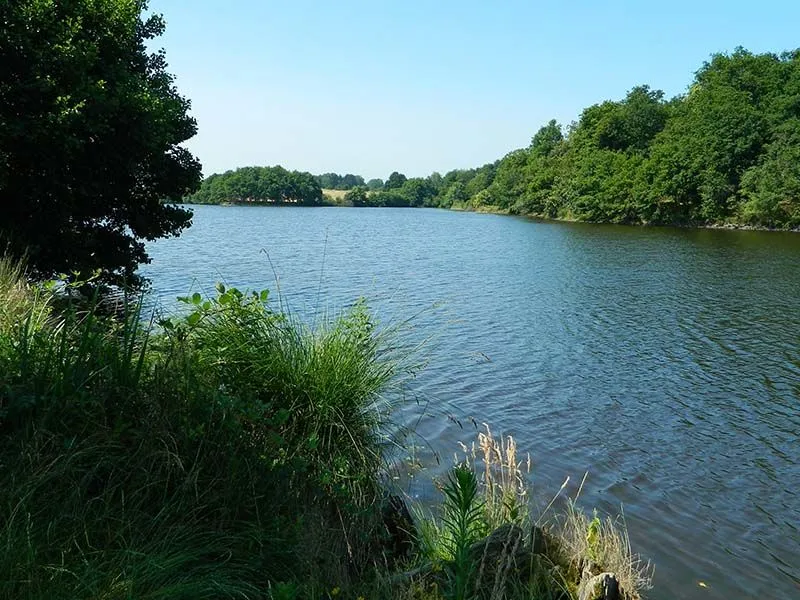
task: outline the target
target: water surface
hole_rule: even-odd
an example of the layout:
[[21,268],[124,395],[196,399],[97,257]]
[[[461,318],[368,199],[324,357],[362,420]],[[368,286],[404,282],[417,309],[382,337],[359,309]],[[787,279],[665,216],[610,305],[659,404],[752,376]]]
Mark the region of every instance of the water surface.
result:
[[[800,235],[787,233],[692,230],[542,223],[508,217],[432,210],[196,206],[193,227],[181,237],[149,245],[154,262],[144,270],[162,303],[171,307],[174,297],[192,290],[211,291],[215,280],[248,289],[279,288],[290,309],[312,320],[365,296],[382,321],[391,323],[416,314],[416,334],[431,338],[425,350],[430,365],[413,381],[413,391],[431,402],[418,430],[436,452],[450,457],[460,441],[469,443],[474,435],[470,417],[516,437],[521,448],[532,452],[534,486],[540,496],[554,493],[569,474],[568,493],[574,494],[585,471],[590,472],[581,496],[583,506],[614,514],[623,509],[634,548],[657,564],[653,598],[800,598]],[[424,497],[435,492],[417,486],[410,491]],[[402,418],[412,420],[419,410],[411,406]]]

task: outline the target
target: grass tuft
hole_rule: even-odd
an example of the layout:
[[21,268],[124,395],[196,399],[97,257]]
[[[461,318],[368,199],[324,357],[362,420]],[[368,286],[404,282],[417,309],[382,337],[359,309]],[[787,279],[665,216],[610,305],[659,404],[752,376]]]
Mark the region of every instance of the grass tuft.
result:
[[624,519],[608,517],[601,519],[595,511],[591,516],[578,508],[574,502],[569,502],[566,513],[560,517],[560,540],[570,569],[580,573],[584,570],[594,570],[614,573],[623,589],[634,591],[640,595],[652,588],[653,565],[632,552]]
[[187,297],[188,312],[159,323],[142,318],[141,301],[128,301],[114,317],[94,306],[60,301],[56,287],[28,284],[20,267],[0,258],[0,598],[268,598],[275,582],[302,581],[298,597],[308,597],[331,583],[345,585],[376,561],[381,551],[380,487],[386,422],[391,412],[391,388],[398,366],[363,304],[313,330],[269,308],[267,292],[252,294],[220,288],[214,298]]

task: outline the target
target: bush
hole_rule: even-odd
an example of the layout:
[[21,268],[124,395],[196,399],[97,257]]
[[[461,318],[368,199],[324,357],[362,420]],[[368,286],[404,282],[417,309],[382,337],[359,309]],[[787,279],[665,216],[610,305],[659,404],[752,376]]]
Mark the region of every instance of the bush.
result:
[[0,598],[173,598],[268,597],[271,581],[345,582],[367,564],[379,541],[378,475],[383,468],[381,429],[389,407],[384,393],[397,371],[362,303],[328,325],[312,331],[267,306],[268,293],[250,294],[221,288],[215,298],[187,297],[188,313],[159,323],[141,320],[141,302],[126,302],[119,319],[71,306],[55,311],[51,293],[25,282],[20,269],[0,259],[0,563]]

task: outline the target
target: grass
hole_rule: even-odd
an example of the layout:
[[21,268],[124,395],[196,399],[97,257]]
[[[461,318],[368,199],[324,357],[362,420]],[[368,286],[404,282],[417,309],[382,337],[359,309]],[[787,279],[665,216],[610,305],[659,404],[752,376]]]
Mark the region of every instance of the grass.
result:
[[631,549],[624,520],[607,517],[603,520],[598,517],[596,513],[591,517],[577,507],[575,502],[569,502],[566,514],[561,516],[561,542],[568,558],[569,567],[574,570],[587,568],[592,563],[597,566],[597,570],[606,571],[615,573],[622,588],[628,590],[635,590],[641,593],[651,589],[653,566],[633,553]]
[[[394,595],[390,597],[438,599],[452,598],[527,599],[569,599],[578,597],[581,584],[599,573],[613,572],[629,599],[638,598],[651,587],[653,568],[631,551],[624,521],[609,518],[602,522],[595,514],[591,517],[579,509],[575,500],[569,502],[566,514],[551,514],[553,500],[537,515],[532,513],[527,477],[530,472],[530,456],[520,457],[513,436],[497,437],[486,424],[471,446],[462,445],[454,467],[440,487],[444,498],[439,516],[417,509],[421,555],[429,567],[409,571],[413,576],[405,580],[407,595]],[[465,559],[464,546],[472,548]],[[556,497],[566,488],[566,480]],[[447,577],[436,577],[442,571]]]
[[180,316],[160,320],[142,313],[140,302],[128,299],[115,314],[73,301],[68,288],[30,283],[21,266],[0,257],[0,599],[207,599],[454,598],[575,598],[582,570],[595,567],[614,570],[625,588],[634,594],[649,586],[649,571],[636,560],[618,523],[591,519],[574,507],[548,535],[546,552],[536,540],[545,530],[535,528],[526,486],[530,460],[520,459],[513,438],[495,438],[487,426],[441,486],[444,500],[433,515],[415,507],[414,555],[393,557],[384,512],[386,453],[392,431],[391,417],[407,361],[390,335],[377,329],[363,302],[313,330],[271,307],[268,292],[248,293],[218,285],[214,297],[183,297],[187,310]]
[[2,259],[0,266],[0,596],[6,598],[268,598],[271,583],[287,580],[346,583],[362,570],[363,559],[376,553],[380,523],[378,473],[382,468],[383,424],[391,409],[386,391],[397,368],[362,304],[314,332],[268,308],[266,294],[248,295],[221,287],[214,298],[187,297],[188,314],[159,324],[142,318],[138,303],[130,303],[118,320],[78,306],[55,310],[46,290],[26,282],[20,268]]
[[345,201],[345,197],[349,190],[322,189],[323,196],[327,202],[337,206],[350,206],[349,202]]

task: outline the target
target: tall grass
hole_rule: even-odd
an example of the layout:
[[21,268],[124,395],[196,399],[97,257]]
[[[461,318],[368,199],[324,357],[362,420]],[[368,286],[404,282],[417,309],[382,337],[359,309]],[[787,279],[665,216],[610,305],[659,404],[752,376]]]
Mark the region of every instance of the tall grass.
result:
[[386,393],[398,368],[362,305],[314,331],[268,308],[266,293],[251,295],[221,287],[214,298],[188,297],[189,313],[158,323],[142,318],[140,302],[129,302],[115,319],[93,309],[54,308],[47,291],[26,281],[20,268],[0,258],[0,598],[268,598],[280,581],[300,581],[303,595],[332,581],[345,583],[372,563],[380,552],[379,473],[382,468],[382,428],[390,409]]
[[653,568],[651,564],[632,552],[624,520],[610,517],[602,519],[595,513],[591,517],[577,507],[574,502],[569,502],[566,513],[561,516],[560,539],[571,568],[577,571],[594,569],[615,573],[622,588],[642,593],[652,588]]
[[519,457],[516,442],[512,436],[500,437],[494,436],[489,425],[484,423],[484,430],[477,433],[477,439],[468,447],[461,443],[462,456],[458,459],[480,472],[480,484],[484,501],[484,517],[488,526],[495,528],[507,523],[515,523],[526,526],[529,524],[529,512],[530,502],[527,477],[531,470],[531,459],[529,453],[523,458]]
[[[632,552],[623,520],[588,515],[579,508],[575,500],[569,501],[566,514],[550,513],[555,500],[566,489],[567,479],[547,506],[538,514],[532,512],[529,491],[530,456],[521,457],[512,436],[495,436],[485,423],[472,445],[462,444],[455,458],[456,465],[441,486],[443,501],[439,516],[417,509],[420,550],[431,567],[412,570],[404,582],[407,597],[394,590],[391,596],[428,599],[455,598],[533,600],[578,598],[581,584],[602,572],[613,572],[629,600],[641,597],[651,586],[652,567]],[[440,571],[446,574],[445,578],[435,576]]]

